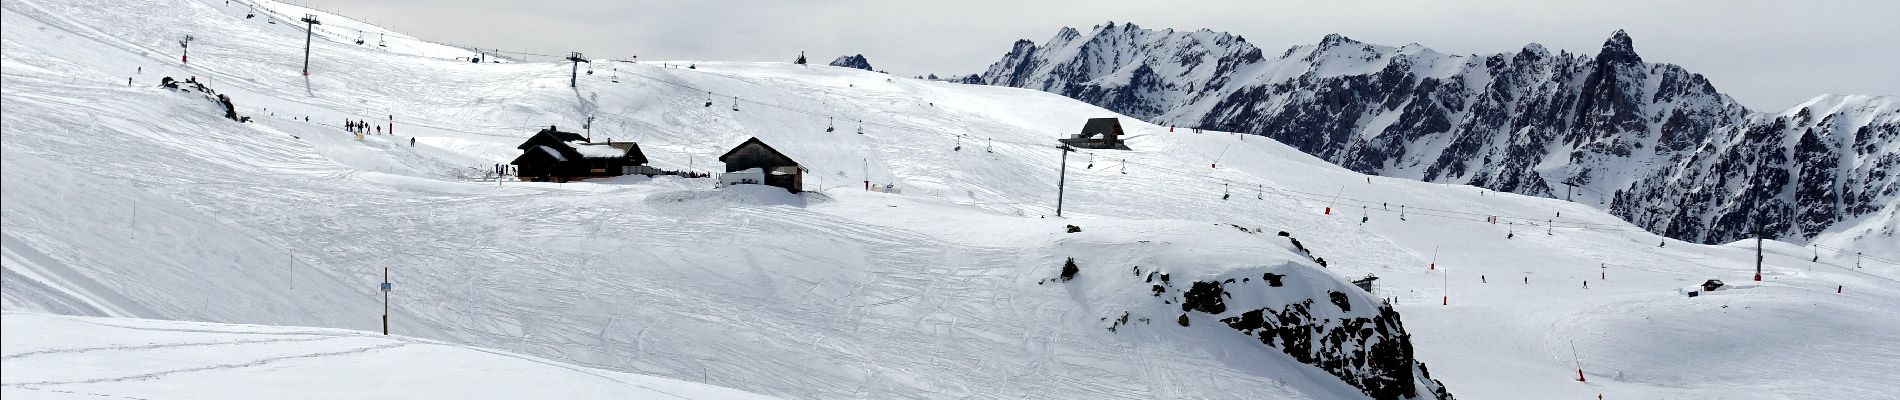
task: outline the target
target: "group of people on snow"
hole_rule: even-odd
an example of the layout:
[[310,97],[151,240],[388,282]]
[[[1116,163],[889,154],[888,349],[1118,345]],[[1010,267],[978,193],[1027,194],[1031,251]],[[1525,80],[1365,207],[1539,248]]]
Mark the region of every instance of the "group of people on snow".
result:
[[375,134],[382,134],[382,126],[370,124],[365,121],[353,120],[346,119],[344,126],[347,131],[352,133],[367,134],[373,129]]

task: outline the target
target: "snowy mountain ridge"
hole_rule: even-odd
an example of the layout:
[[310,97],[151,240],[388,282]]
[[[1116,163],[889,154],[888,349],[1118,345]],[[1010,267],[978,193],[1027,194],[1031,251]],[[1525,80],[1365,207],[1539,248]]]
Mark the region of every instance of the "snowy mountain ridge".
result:
[[[1717,90],[1706,78],[1675,65],[1644,62],[1627,33],[1615,31],[1595,56],[1555,52],[1533,43],[1514,53],[1447,55],[1416,44],[1394,47],[1362,43],[1336,34],[1271,55],[1234,35],[1209,31],[1154,30],[1110,22],[1085,32],[1066,27],[1041,44],[1021,39],[981,76],[981,83],[1041,90],[1068,96],[1159,124],[1265,135],[1355,171],[1435,182],[1458,183],[1529,195],[1572,199],[1602,208],[1664,236],[1704,243],[1721,243],[1752,236],[1758,227],[1768,235],[1850,248],[1864,242],[1895,241],[1893,228],[1866,221],[1890,221],[1900,209],[1900,176],[1888,172],[1900,167],[1900,108],[1893,97],[1828,95],[1778,113],[1752,112]],[[1757,152],[1767,155],[1757,169]]]
[[[0,3],[1,172],[0,306],[7,310],[4,389],[8,398],[199,397],[276,388],[270,380],[414,373],[432,383],[478,385],[481,376],[428,375],[430,365],[520,367],[514,383],[560,385],[583,397],[639,396],[638,381],[701,389],[686,398],[721,398],[711,385],[784,398],[1263,398],[1312,399],[1465,398],[1878,397],[1894,369],[1900,268],[1766,241],[1764,281],[1753,283],[1755,248],[1666,241],[1592,207],[1548,199],[1355,173],[1279,142],[1225,132],[1190,134],[1122,117],[1129,150],[1060,152],[1053,144],[1091,119],[1123,115],[1043,91],[916,80],[849,68],[752,62],[658,61],[596,63],[586,76],[566,62],[477,63],[320,34],[311,50],[312,75],[301,74],[303,31],[249,17],[244,0],[13,0]],[[731,146],[757,137],[805,166],[805,194],[756,185],[716,186],[711,178],[629,176],[564,183],[500,180],[486,171],[519,155],[522,140],[551,124],[570,131],[588,121],[594,140],[635,141],[657,169],[719,172]],[[294,396],[463,394],[390,379],[363,385],[299,381]],[[156,86],[166,76],[206,82],[253,122],[233,122],[202,95]],[[1732,287],[1687,298],[1680,290],[1714,277]],[[374,122],[384,134],[356,136],[337,126],[345,120]],[[190,64],[178,63],[176,39],[196,34]],[[310,344],[257,337],[322,331]],[[363,357],[385,362],[371,371],[335,369]],[[127,351],[180,344],[203,351]],[[376,336],[385,309],[393,339]],[[282,356],[308,369],[283,372]]]

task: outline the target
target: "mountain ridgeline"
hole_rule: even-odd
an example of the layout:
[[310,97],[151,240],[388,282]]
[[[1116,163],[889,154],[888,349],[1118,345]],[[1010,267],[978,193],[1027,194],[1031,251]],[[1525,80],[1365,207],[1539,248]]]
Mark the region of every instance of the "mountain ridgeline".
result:
[[1753,236],[1758,229],[1769,237],[1808,239],[1830,231],[1854,237],[1894,234],[1891,227],[1835,226],[1877,212],[1892,213],[1900,178],[1900,98],[1826,95],[1779,113],[1753,112],[1717,90],[1706,78],[1676,65],[1644,62],[1623,30],[1613,33],[1596,55],[1554,53],[1535,43],[1513,52],[1484,55],[1446,55],[1416,44],[1392,47],[1361,43],[1336,34],[1270,55],[1236,35],[1210,31],[1152,30],[1111,22],[1085,33],[1066,27],[1042,45],[1023,39],[972,83],[1026,88],[1056,93],[1159,124],[1264,135],[1331,162],[1364,173],[1475,186],[1521,194],[1562,198],[1594,204],[1656,233],[1697,243],[1721,243]]

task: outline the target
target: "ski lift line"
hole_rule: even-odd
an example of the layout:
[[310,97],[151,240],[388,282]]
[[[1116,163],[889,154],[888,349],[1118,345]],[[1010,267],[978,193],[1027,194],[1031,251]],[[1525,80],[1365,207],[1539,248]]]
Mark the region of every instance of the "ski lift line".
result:
[[1865,255],[1860,252],[1854,252],[1844,249],[1816,244],[1810,244],[1810,246],[1835,252],[1837,256],[1843,256],[1851,254],[1860,258],[1867,260],[1881,261],[1884,264],[1896,265],[1900,265],[1900,261],[1874,256]]
[[[1281,191],[1274,191],[1277,196],[1292,199],[1319,202],[1325,202],[1331,200],[1331,196],[1321,195],[1304,195]],[[1482,218],[1474,218],[1453,214],[1438,213],[1434,210],[1420,212],[1415,210],[1410,213],[1416,214],[1449,219],[1479,222],[1489,222]],[[1553,226],[1562,229],[1575,229],[1614,232],[1647,232],[1637,228],[1624,228],[1620,229],[1584,226],[1576,226]],[[1205,179],[1208,177],[1188,176],[1192,178],[1198,178],[1203,179],[1211,184],[1228,184],[1234,182],[1215,179]],[[1092,178],[1094,174],[1083,173],[1076,176],[1088,177]],[[1264,190],[1264,184],[1256,187]],[[1370,209],[1368,205],[1363,207]]]
[[[1484,218],[1474,218],[1453,214],[1446,214],[1430,211],[1411,211],[1410,214],[1454,220],[1488,223]],[[1616,232],[1647,232],[1640,229],[1632,229],[1626,228],[1622,229],[1582,226],[1553,226],[1550,228],[1581,231]],[[1308,196],[1279,192],[1275,192],[1276,196],[1296,200],[1302,200],[1318,202],[1324,202],[1331,198],[1320,196]],[[1073,174],[1076,176],[1094,178],[1093,174]],[[1285,207],[1294,210],[1304,209],[1301,207]],[[1225,182],[1209,181],[1216,184]]]
[[[1542,217],[1527,217],[1484,212],[1463,211],[1431,208],[1427,207],[1411,207],[1410,210],[1463,215],[1479,217],[1466,219],[1480,221],[1484,218],[1495,217],[1500,221],[1507,220],[1523,221],[1528,224],[1549,219]],[[1256,184],[1264,187],[1264,183],[1252,182],[1245,180],[1222,178],[1186,172],[1173,168],[1133,161],[1124,160],[1124,164],[1146,167],[1165,172],[1172,172],[1179,175],[1205,179],[1212,179],[1222,183]],[[955,133],[933,131],[871,121],[860,120],[860,124],[900,131],[904,131],[950,137],[958,137]],[[834,118],[839,117],[833,114],[752,100],[743,100],[754,104],[817,117]],[[1575,227],[1585,227],[1592,226],[1613,228],[1615,229],[1598,229],[1611,231],[1648,232],[1640,228],[1626,229],[1631,225],[1627,223],[1596,223],[1567,221],[1562,223]],[[628,74],[642,77],[662,83],[692,90],[698,92],[720,95],[717,91],[706,90],[695,86],[636,72]],[[1343,196],[1337,196],[1338,201],[1364,205],[1393,203],[1389,201],[1383,202]],[[996,142],[1039,148],[1050,146],[1045,143],[1035,143],[1004,140],[996,140]],[[1322,197],[1326,195],[1276,187],[1273,191],[1312,195]],[[1077,149],[1074,152],[1095,156],[1093,152]],[[723,95],[734,99],[741,102],[736,96]],[[1218,157],[1223,157],[1227,149],[1223,149],[1222,154]]]
[[[397,36],[396,39],[428,44],[438,45],[457,48],[472,51],[494,53],[502,53],[558,59],[563,58],[563,56],[517,51],[504,50],[497,48],[478,47],[430,40],[406,36]],[[266,13],[265,17],[269,20],[281,20],[287,22],[294,20],[267,7],[262,7],[263,11]],[[370,23],[358,18],[354,18],[335,12],[324,11],[324,12],[390,32],[389,29],[376,24]],[[321,34],[341,37],[346,35],[342,33],[337,33],[325,28],[315,28]],[[330,37],[324,39],[334,42],[341,43]],[[247,4],[255,9],[258,7],[254,4]],[[294,27],[296,24],[288,24]]]
[[[1527,222],[1545,220],[1545,218],[1506,216],[1491,213],[1444,210],[1420,207],[1423,210],[1485,217],[1496,216],[1503,219],[1521,220]],[[878,126],[895,130],[916,132],[956,138],[957,134],[914,129],[902,126],[872,122],[861,122],[862,125]],[[755,104],[818,117],[835,118],[834,115],[776,104],[753,101],[748,101]],[[693,86],[634,72],[629,73],[679,87],[716,94],[716,91],[709,91]],[[1619,227],[1626,226],[1628,224],[1565,222],[1574,226],[1581,226],[1585,225]],[[1143,166],[1165,171],[1169,171],[1174,169],[1143,163],[1124,160],[1124,164]],[[1045,147],[1047,144],[1020,142],[1003,140],[1002,143],[1029,146],[1035,148]],[[1376,203],[1372,201],[1340,196],[1339,200],[1368,205]],[[1202,176],[1188,173],[1182,173],[1180,175],[1214,179],[1227,183],[1240,182],[1236,180]],[[1097,154],[1077,149],[1076,152],[1093,156]],[[1276,187],[1275,191],[1301,192]]]
[[[1127,164],[1145,167],[1182,176],[1213,180],[1217,182],[1264,185],[1260,183],[1239,179],[1222,178],[1183,171],[1170,167],[1125,160]],[[1423,210],[1486,217],[1496,216],[1500,219],[1510,219],[1528,222],[1544,221],[1550,219],[1542,217],[1520,217],[1493,213],[1473,212],[1440,209],[1425,207],[1410,207],[1414,210]],[[1271,191],[1302,194],[1314,199],[1330,200],[1334,195],[1275,187]],[[1338,196],[1339,201],[1354,203],[1361,205],[1383,204],[1392,202],[1382,202],[1344,196]],[[1573,222],[1566,221],[1562,223],[1577,226],[1599,226],[1622,227],[1628,224]]]

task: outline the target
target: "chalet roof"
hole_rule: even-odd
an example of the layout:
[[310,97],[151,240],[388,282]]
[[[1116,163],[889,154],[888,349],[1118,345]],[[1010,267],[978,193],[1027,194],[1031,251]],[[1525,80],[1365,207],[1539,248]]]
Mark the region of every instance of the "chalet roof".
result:
[[540,142],[564,142],[585,141],[586,137],[578,133],[566,132],[560,131],[551,125],[549,128],[542,129],[518,146],[517,149],[526,150]]
[[584,158],[617,158],[627,156],[630,149],[626,147],[603,144],[569,143],[568,145]]
[[567,161],[566,157],[563,156],[559,151],[548,146],[538,146],[534,149],[545,153],[557,161]]
[[1122,133],[1118,118],[1109,117],[1111,118],[1092,118],[1087,121],[1081,131],[1080,137],[1090,137],[1099,134],[1114,134],[1118,135]]
[[636,142],[628,141],[613,141],[610,139],[605,145],[614,147],[614,148],[623,150],[625,155],[632,158],[634,163],[639,164],[645,164],[649,162],[644,153]]
[[544,156],[557,162],[564,162],[568,160],[560,151],[548,146],[536,146],[527,150],[508,164],[515,165],[522,165],[535,157],[540,157]]
[[777,155],[788,160],[793,160],[793,165],[798,165],[797,162],[790,157],[770,146],[764,143],[756,137],[752,137],[738,145],[733,147],[732,149],[718,157],[718,161],[727,162],[728,158],[730,157],[740,149],[745,147],[750,144],[757,144],[773,154]]

